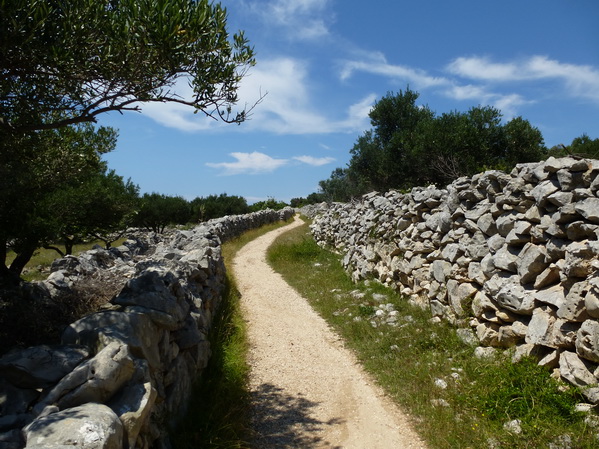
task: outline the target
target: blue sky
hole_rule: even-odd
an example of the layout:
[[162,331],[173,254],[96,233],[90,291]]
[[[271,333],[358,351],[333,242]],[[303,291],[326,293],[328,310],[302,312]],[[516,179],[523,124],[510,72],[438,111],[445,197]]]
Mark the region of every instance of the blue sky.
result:
[[367,114],[374,102],[386,94],[409,88],[420,92],[420,102],[440,114],[452,110],[465,111],[476,105],[491,105],[501,109],[506,120],[521,115],[542,131],[547,146],[566,143],[585,132],[592,138],[599,137],[599,0],[368,0],[224,0],[220,3],[227,8],[230,33],[243,29],[257,54],[257,64],[246,76],[240,90],[241,105],[254,103],[264,92],[266,96],[254,110],[251,119],[239,126],[222,124],[177,105],[160,104],[144,105],[142,113],[104,114],[98,124],[119,128],[118,148],[106,157],[109,167],[138,184],[143,192],[156,192],[188,198],[224,193],[246,197],[249,203],[271,197],[285,201],[317,191],[319,181],[327,178],[336,167],[345,167],[350,157],[349,151],[359,136],[370,127]]

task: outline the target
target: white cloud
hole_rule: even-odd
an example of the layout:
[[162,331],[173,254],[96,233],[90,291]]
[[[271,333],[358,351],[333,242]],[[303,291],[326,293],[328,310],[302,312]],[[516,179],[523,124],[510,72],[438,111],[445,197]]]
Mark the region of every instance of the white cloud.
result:
[[337,126],[340,130],[345,129],[349,131],[362,131],[370,126],[370,120],[368,117],[373,105],[377,98],[377,94],[369,94],[358,102],[350,106],[347,112],[347,118],[338,123]]
[[275,25],[286,29],[285,37],[292,40],[313,40],[322,38],[329,35],[328,24],[333,18],[332,14],[328,12],[329,8],[330,0],[273,0],[269,2],[260,2],[250,5],[250,9],[255,13],[258,14],[267,25]]
[[485,57],[458,57],[447,66],[447,70],[451,73],[460,76],[473,79],[492,81],[502,81],[515,79],[521,76],[515,63],[493,63]]
[[545,79],[561,80],[565,85],[570,95],[590,99],[594,101],[599,101],[599,70],[591,66],[570,64],[551,59],[545,56],[536,55],[516,62],[495,63],[484,57],[460,57],[451,62],[446,68],[449,72],[462,77],[477,80],[492,82],[500,82],[531,81]]
[[328,164],[336,160],[332,157],[323,157],[319,158],[311,156],[305,155],[303,156],[299,156],[293,157],[293,159],[309,165],[316,166],[320,166]]
[[[190,132],[204,131],[225,132],[237,131],[241,132],[262,131],[280,134],[323,134],[339,132],[359,132],[368,126],[367,115],[375,99],[374,93],[354,104],[348,106],[344,118],[340,118],[323,113],[314,100],[311,89],[309,66],[305,61],[288,57],[282,57],[268,60],[262,60],[243,78],[238,91],[239,101],[237,110],[241,110],[246,105],[250,106],[256,103],[262,95],[267,94],[251,113],[249,119],[238,128],[206,117],[202,113],[194,114],[192,108],[176,103],[151,103],[143,105],[143,113],[164,126]],[[191,98],[191,90],[186,80],[180,79],[173,90],[182,98]],[[334,110],[330,113],[338,116],[338,111]]]
[[324,114],[314,103],[311,93],[309,66],[305,61],[291,58],[278,58],[260,62],[243,81],[239,95],[242,101],[252,104],[258,97],[257,92],[268,92],[263,101],[256,107],[250,120],[242,125],[242,129],[265,131],[280,134],[322,134],[338,132],[355,132],[363,130],[368,123],[367,116],[376,96],[369,95],[355,104],[348,106],[345,118],[339,119]]
[[343,62],[340,74],[340,78],[343,82],[353,76],[354,72],[364,72],[383,76],[392,79],[409,83],[414,85],[418,88],[425,88],[449,84],[448,80],[442,77],[435,77],[428,75],[426,71],[401,65],[396,65],[388,63],[384,55],[377,52],[362,60],[351,60]]
[[260,174],[272,172],[282,166],[286,165],[289,161],[286,159],[279,159],[273,158],[263,153],[255,152],[250,153],[234,152],[229,154],[237,161],[233,162],[207,163],[205,164],[210,167],[223,169],[223,175],[252,174]]
[[504,94],[490,91],[486,86],[468,85],[454,85],[450,88],[444,91],[445,95],[449,97],[460,101],[473,100],[483,105],[492,105],[501,111],[505,119],[510,119],[517,115],[517,107],[526,104],[533,103],[525,99],[520,94]]

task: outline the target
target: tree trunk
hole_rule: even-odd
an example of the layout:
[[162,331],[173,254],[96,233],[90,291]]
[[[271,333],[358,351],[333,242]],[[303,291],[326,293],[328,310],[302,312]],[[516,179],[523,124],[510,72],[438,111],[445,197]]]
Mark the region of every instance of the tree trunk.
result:
[[6,239],[0,238],[0,287],[5,286],[12,286],[17,285],[20,281],[18,274],[17,276],[6,266],[7,248],[7,244]]
[[72,255],[73,251],[73,247],[74,245],[75,239],[70,239],[65,237],[64,239],[65,253],[65,254],[70,255]]
[[[47,249],[56,251],[60,256],[60,257],[64,257],[65,255],[66,254],[70,254],[67,252],[63,253],[63,251],[59,248],[54,246],[48,245],[44,245],[44,249]],[[66,243],[65,246],[66,248]]]
[[11,264],[9,270],[16,276],[20,276],[27,263],[29,262],[35,251],[38,247],[28,247],[21,251],[16,257]]

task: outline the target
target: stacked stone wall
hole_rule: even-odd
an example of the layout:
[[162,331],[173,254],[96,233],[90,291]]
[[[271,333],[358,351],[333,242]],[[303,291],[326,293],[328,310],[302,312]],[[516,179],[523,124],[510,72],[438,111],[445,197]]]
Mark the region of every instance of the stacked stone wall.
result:
[[311,227],[315,239],[322,245],[336,249],[343,254],[343,264],[354,280],[373,278],[400,291],[420,306],[429,308],[434,316],[450,321],[460,328],[471,329],[482,346],[507,348],[515,346],[515,360],[525,355],[537,357],[540,364],[553,368],[555,374],[584,389],[587,399],[599,404],[599,271],[599,161],[573,158],[550,158],[544,162],[519,165],[509,174],[498,171],[488,171],[470,178],[460,178],[445,188],[416,188],[406,195],[393,191],[383,194],[373,192],[352,203],[334,203],[316,217]]
[[154,235],[128,240],[123,246],[109,250],[96,249],[77,257],[70,256],[56,261],[49,279],[35,286],[39,301],[47,301],[67,290],[81,277],[99,270],[110,271],[123,279],[124,287],[103,310],[72,323],[62,334],[62,345],[46,345],[11,351],[0,359],[0,449],[64,447],[107,448],[111,449],[169,447],[167,430],[185,410],[194,382],[206,366],[210,356],[210,345],[207,336],[222,296],[226,276],[220,244],[251,229],[270,223],[291,218],[295,210],[288,208],[278,212],[271,210],[213,220],[192,229],[172,232],[169,236]]

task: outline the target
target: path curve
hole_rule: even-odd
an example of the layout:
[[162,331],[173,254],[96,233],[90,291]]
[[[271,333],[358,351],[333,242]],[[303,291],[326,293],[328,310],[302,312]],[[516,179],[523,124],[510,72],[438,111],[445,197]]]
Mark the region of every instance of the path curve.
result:
[[280,448],[324,448],[365,449],[426,448],[424,444],[412,429],[408,420],[382,393],[365,374],[350,351],[344,348],[338,337],[300,295],[272,270],[265,260],[266,250],[277,236],[294,227],[301,225],[302,221],[296,217],[291,224],[268,233],[244,246],[237,254],[233,262],[233,271],[242,299],[242,310],[248,324],[250,380],[253,407],[252,418],[255,435],[254,446],[261,449]]

